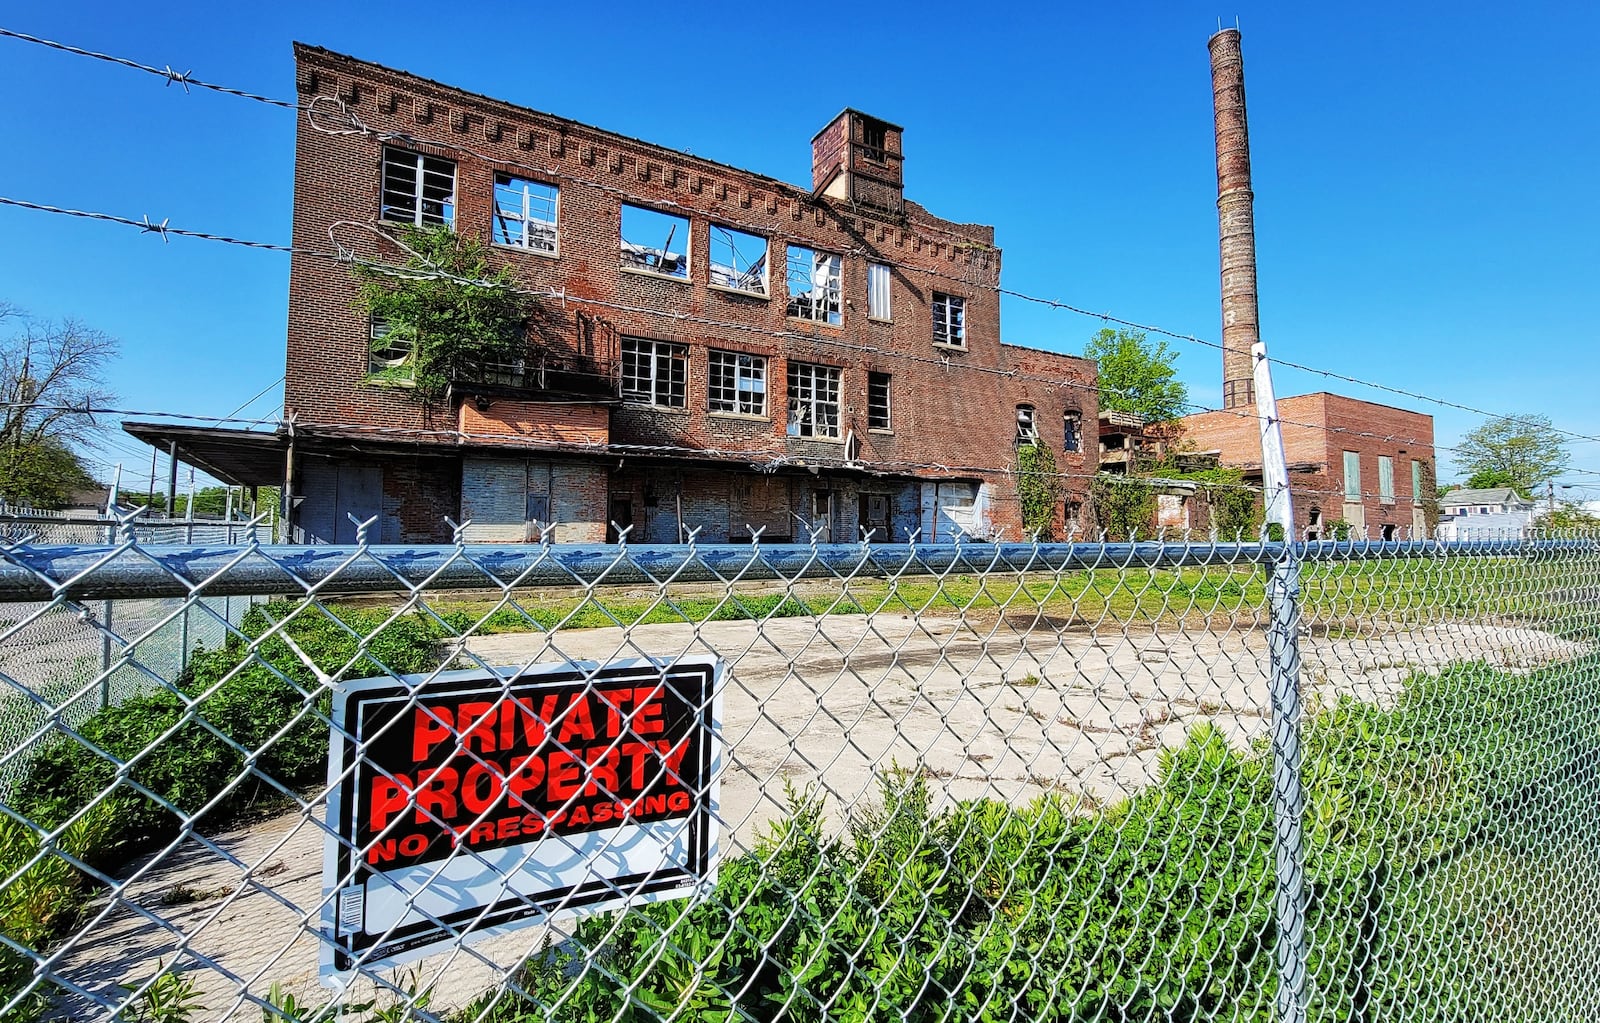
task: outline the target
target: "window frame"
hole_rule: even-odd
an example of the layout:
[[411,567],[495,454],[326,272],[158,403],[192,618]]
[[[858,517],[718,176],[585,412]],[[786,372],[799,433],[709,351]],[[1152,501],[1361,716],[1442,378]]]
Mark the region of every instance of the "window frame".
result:
[[1377,455],[1377,462],[1379,481],[1379,501],[1383,504],[1396,504],[1393,457],[1388,455]]
[[[379,172],[379,222],[408,225],[421,229],[440,225],[454,231],[458,203],[459,179],[459,163],[453,159],[395,146],[386,146],[381,149]],[[437,222],[427,219],[423,214],[428,200],[424,191],[426,175],[430,172],[426,164],[431,161],[449,166],[450,192],[446,199],[438,200],[442,211]],[[401,208],[389,203],[388,198],[394,193],[389,184],[391,164],[403,167],[408,161],[413,174],[411,198],[412,208],[410,217],[400,218],[390,215]],[[395,156],[408,157],[409,161],[391,160]],[[432,173],[441,173],[435,168]]]
[[[785,280],[786,284],[786,317],[838,327],[843,325],[843,255],[792,242],[786,242]],[[816,294],[816,270],[819,256],[827,258],[831,264],[831,287],[824,288],[825,301],[821,316],[816,315],[818,304],[813,296]],[[807,278],[811,285],[811,290],[798,294],[794,290],[795,276],[795,256],[797,252],[809,253],[811,269]],[[809,313],[798,311],[802,296],[812,309]]]
[[[965,315],[966,297],[949,293],[934,291],[930,301],[930,314],[932,325],[932,343],[938,347],[960,350],[966,350]],[[952,303],[956,313],[957,340],[949,340]],[[941,340],[941,331],[944,331],[945,339]],[[943,306],[943,316],[939,315]]]
[[[707,408],[710,415],[765,420],[769,418],[769,360],[767,356],[751,353],[709,348],[707,355]],[[751,411],[743,407],[745,393],[759,393],[759,410]],[[741,382],[747,379],[758,380],[761,385],[759,391],[740,387]],[[719,391],[726,391],[732,397],[721,399],[732,407],[718,408]],[[731,374],[726,384],[719,381],[719,374]],[[758,376],[744,373],[747,368],[759,369]]]
[[[787,396],[789,411],[785,433],[791,439],[839,442],[843,440],[842,367],[789,360],[786,370]],[[818,410],[825,410],[831,404],[833,433],[816,433],[816,425],[820,418]],[[803,397],[797,392],[800,377],[808,378],[804,381],[810,393]],[[818,379],[827,382],[822,396],[818,393]],[[803,419],[797,414],[803,406],[808,415]],[[810,427],[811,433],[803,432]],[[831,401],[826,397],[831,392]]]
[[[867,409],[868,431],[872,433],[893,434],[893,375],[887,372],[875,371],[867,371]],[[880,385],[882,394],[881,416],[877,416],[878,409],[874,400],[875,396],[874,391]]]
[[[689,380],[688,345],[676,341],[628,335],[624,335],[619,342],[621,393],[622,399],[627,402],[670,411],[686,411]],[[635,367],[643,351],[629,352],[630,344],[637,346],[648,346],[648,376],[643,376],[636,372],[629,374],[630,355],[635,361]],[[647,397],[642,389],[629,390],[630,375],[634,380],[646,380],[651,384]],[[675,382],[669,373],[674,362],[681,366],[681,379]],[[674,382],[678,385],[680,392],[677,403],[672,402]],[[661,369],[664,365],[668,372],[664,378]],[[664,390],[667,400],[658,400]]]
[[[1039,441],[1037,407],[1029,403],[1019,403],[1015,406],[1016,412],[1016,430],[1014,444],[1018,448],[1028,445],[1037,445]],[[1024,430],[1024,409],[1027,414],[1026,421],[1028,426]]]
[[387,321],[375,316],[368,316],[367,370],[364,376],[365,382],[375,382],[395,386],[410,386],[415,384],[415,344],[414,339],[408,341],[402,346],[388,348],[383,351],[404,351],[403,355],[396,358],[380,358],[380,350],[374,347],[373,343],[392,336],[392,330]]
[[[491,244],[502,247],[553,258],[560,258],[560,186],[555,184],[506,172],[496,171],[493,176],[491,199]],[[528,225],[534,222],[531,196],[528,189],[530,185],[551,189],[550,206],[553,220],[536,222],[549,225],[553,240],[549,249],[527,244],[532,234]],[[500,192],[503,187],[509,188],[517,183],[522,185],[522,207],[520,216],[513,218],[521,227],[521,243],[496,239],[501,219]]]
[[[888,263],[868,262],[868,319],[882,322],[892,322],[892,272]],[[881,289],[875,279],[881,277]],[[881,291],[881,310],[879,301]]]
[[1082,420],[1082,412],[1077,409],[1064,409],[1063,414],[1063,452],[1068,453],[1081,453],[1083,449]]
[[[619,204],[618,233],[618,245],[619,267],[623,273],[636,274],[683,283],[692,283],[693,225],[691,218],[682,214],[660,210],[636,203],[624,202]],[[682,273],[667,272],[658,268],[665,256],[671,254],[670,247],[654,249],[632,243],[627,240],[624,224],[630,209],[651,215],[683,222],[683,251],[681,261]],[[630,261],[627,248],[631,244],[643,252],[656,254],[657,267],[642,265],[636,260]],[[669,236],[668,245],[674,240]]]
[[[1363,500],[1360,475],[1361,469],[1359,452],[1355,451],[1344,450],[1342,467],[1344,500],[1349,503],[1359,502]],[[1352,480],[1352,465],[1354,469],[1354,479]]]
[[[707,280],[708,287],[723,292],[771,300],[771,238],[715,221],[710,221],[708,227],[708,257]],[[761,270],[760,291],[733,285],[716,283],[715,236],[716,231],[724,231],[761,241],[765,246],[760,263]],[[740,250],[730,243],[730,248],[735,254]],[[737,272],[737,266],[728,268]]]

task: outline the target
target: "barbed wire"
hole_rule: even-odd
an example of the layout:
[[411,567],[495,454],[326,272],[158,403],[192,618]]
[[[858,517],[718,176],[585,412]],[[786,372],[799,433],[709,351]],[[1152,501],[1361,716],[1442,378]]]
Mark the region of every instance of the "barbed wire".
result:
[[[338,263],[360,265],[384,275],[408,279],[438,279],[480,287],[494,287],[535,298],[560,299],[565,302],[760,335],[788,342],[802,342],[889,359],[1006,378],[1039,382],[1053,388],[1082,391],[1099,395],[1109,390],[1099,385],[1007,368],[979,365],[945,356],[928,356],[882,348],[802,330],[785,330],[681,312],[591,298],[568,297],[564,292],[526,288],[501,282],[463,278],[438,268],[421,269],[363,259],[337,241],[333,231],[340,226],[358,227],[411,253],[415,259],[428,260],[377,225],[343,220],[329,226],[336,252],[250,241],[220,234],[169,227],[164,220],[159,229],[178,236],[314,257]],[[1300,427],[1353,438],[1427,447],[1435,452],[1464,453],[1464,449],[1427,438],[1299,421],[1280,415],[1278,421],[1283,426]],[[277,424],[277,420],[206,416],[113,408],[32,406],[39,409],[183,419],[216,423]],[[157,229],[145,220],[63,208],[0,196],[0,204],[112,223],[145,231]],[[1214,407],[1186,400],[1180,404],[1192,414],[1223,414],[1257,422],[1256,412]],[[1566,471],[1600,476],[1600,470],[1571,468]],[[1569,435],[1599,442],[1600,437],[1589,437],[1562,430]],[[1133,394],[1112,388],[1110,393],[1133,398]],[[1004,471],[1003,467],[989,467],[988,471]]]
[[[135,61],[1,28],[2,36],[138,70],[166,80],[291,110],[305,112],[312,128],[331,134],[368,134],[378,139],[402,140],[468,153],[485,162],[531,170],[625,196],[632,194],[591,179],[474,150],[458,143],[441,142],[403,133],[382,132],[367,125],[336,98],[347,124],[342,128],[327,128],[314,123],[315,105],[281,100],[196,79],[188,72],[177,73],[169,66],[159,68]],[[1199,336],[1117,316],[1058,299],[1037,296],[995,284],[980,283],[921,266],[893,261],[872,250],[853,249],[850,254],[868,256],[892,266],[988,290],[1024,301],[1215,350],[1223,350],[1223,344]],[[1445,398],[1269,355],[1268,360],[1276,365],[1492,419],[1524,422],[1528,417],[1499,413]],[[1600,437],[1584,434],[1551,425],[1551,431],[1584,443],[1600,443]],[[134,222],[101,216],[164,235],[179,232],[147,221]],[[233,239],[236,243],[293,252],[290,248]],[[769,230],[764,225],[744,224],[722,217],[731,226]],[[226,238],[189,232],[189,236],[222,240]],[[669,200],[662,200],[669,206],[693,209]],[[969,261],[977,250],[967,249]]]

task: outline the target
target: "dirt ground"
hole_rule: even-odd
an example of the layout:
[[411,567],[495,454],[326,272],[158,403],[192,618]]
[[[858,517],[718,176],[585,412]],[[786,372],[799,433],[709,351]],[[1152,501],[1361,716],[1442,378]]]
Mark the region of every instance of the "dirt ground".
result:
[[[723,727],[727,757],[721,788],[724,853],[737,855],[784,807],[784,782],[821,787],[831,826],[876,797],[875,776],[894,764],[924,770],[941,800],[989,797],[1019,802],[1052,790],[1093,806],[1122,798],[1154,781],[1161,749],[1178,744],[1195,723],[1208,720],[1241,746],[1266,732],[1268,666],[1264,633],[1246,630],[1094,631],[1028,615],[963,619],[882,615],[674,625],[475,637],[469,652],[494,665],[713,652],[724,660]],[[141,981],[182,951],[205,1004],[205,1017],[259,1018],[259,1008],[241,1001],[241,989],[263,997],[272,981],[316,998],[317,942],[306,926],[321,898],[323,830],[297,814],[286,814],[210,839],[226,858],[192,840],[131,883],[124,903],[104,908],[85,940],[61,948],[53,970],[82,989],[109,997],[117,984]],[[1440,625],[1302,637],[1302,692],[1312,707],[1341,693],[1380,703],[1393,699],[1409,672],[1479,659],[1517,670],[1577,656],[1583,648],[1540,631],[1506,626]],[[533,927],[414,964],[415,983],[433,987],[432,1012],[457,1006],[499,980],[503,966],[538,948],[548,935]],[[62,1011],[98,1018],[83,1000]]]

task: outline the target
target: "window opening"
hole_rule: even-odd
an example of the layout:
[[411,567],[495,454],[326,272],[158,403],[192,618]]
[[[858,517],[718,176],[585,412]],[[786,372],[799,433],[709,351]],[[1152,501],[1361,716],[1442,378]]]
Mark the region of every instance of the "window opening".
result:
[[710,284],[763,296],[767,295],[768,240],[763,237],[712,223],[710,230]]
[[868,266],[869,300],[869,317],[885,320],[891,319],[891,281],[890,268],[884,264],[873,263]]
[[687,347],[681,344],[649,339],[622,337],[621,342],[622,370],[622,392],[625,399],[674,408],[684,408],[686,403],[686,381]]
[[1381,539],[1386,542],[1396,541],[1397,537],[1397,526],[1394,524],[1383,524],[1381,527]]
[[881,123],[864,121],[861,128],[862,132],[862,151],[865,158],[880,163],[886,162],[886,126]]
[[1035,409],[1032,405],[1023,404],[1016,407],[1016,444],[1019,446],[1037,443],[1038,438],[1035,417]]
[[877,372],[868,372],[868,426],[870,430],[891,430],[891,403],[890,374]]
[[394,334],[388,321],[379,317],[372,317],[369,322],[369,350],[368,371],[369,375],[391,379],[412,379],[414,375],[414,365],[412,358],[414,351],[414,339]]
[[766,416],[766,384],[767,358],[758,355],[712,350],[708,357],[708,406],[710,411],[756,416]]
[[833,367],[791,362],[788,369],[789,418],[787,428],[788,436],[795,437],[839,438],[840,434],[840,410],[839,399],[840,369]]
[[933,325],[933,339],[936,344],[958,347],[965,347],[964,316],[964,307],[965,301],[963,297],[934,292],[932,305]]
[[557,186],[501,174],[495,177],[492,239],[494,243],[547,253],[556,253],[558,249],[557,221],[559,192]]
[[688,250],[689,244],[689,221],[683,217],[625,204],[621,208],[620,232],[621,244],[621,265],[625,268],[650,272],[677,279],[687,279],[689,272]]
[[790,244],[787,248],[787,277],[789,297],[786,315],[837,325],[842,322],[841,305],[841,257]]
[[1078,452],[1081,447],[1081,413],[1075,410],[1067,410],[1064,414],[1064,451],[1069,452]]
[[382,184],[380,202],[380,220],[408,223],[419,226],[452,226],[455,202],[455,163],[449,160],[387,147],[383,152]]

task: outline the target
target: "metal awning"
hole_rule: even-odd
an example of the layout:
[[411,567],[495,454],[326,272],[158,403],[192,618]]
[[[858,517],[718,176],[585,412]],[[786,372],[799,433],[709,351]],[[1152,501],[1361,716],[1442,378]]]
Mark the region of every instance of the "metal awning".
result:
[[164,452],[175,451],[177,460],[200,469],[226,484],[250,487],[282,485],[289,439],[283,433],[161,423],[124,421],[121,426],[127,434]]

